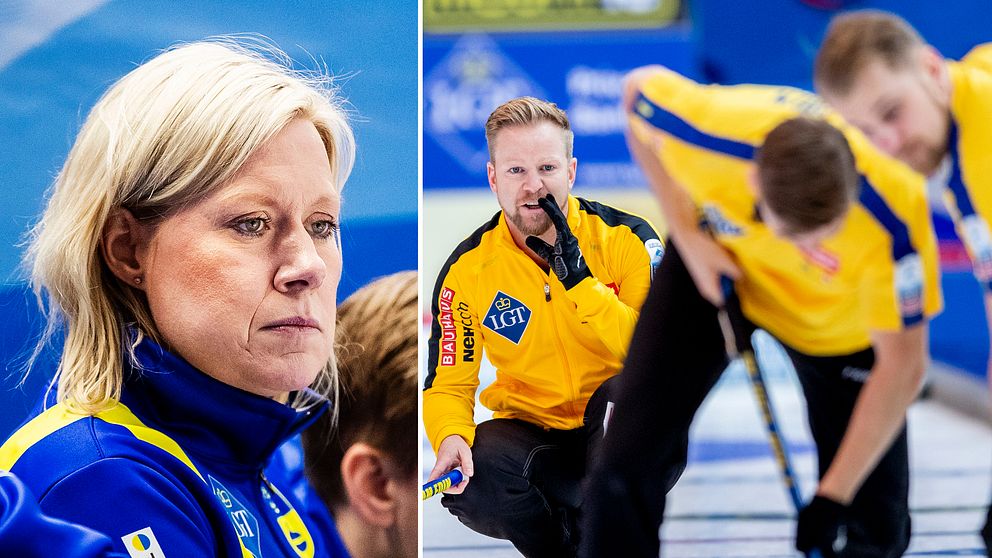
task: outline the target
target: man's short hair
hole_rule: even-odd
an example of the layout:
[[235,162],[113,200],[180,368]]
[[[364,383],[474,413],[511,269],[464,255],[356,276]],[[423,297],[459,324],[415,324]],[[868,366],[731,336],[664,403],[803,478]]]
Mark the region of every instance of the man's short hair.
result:
[[494,161],[495,139],[498,132],[505,128],[514,126],[535,124],[544,121],[552,123],[563,129],[567,160],[572,158],[574,133],[573,135],[566,113],[554,103],[527,96],[513,99],[497,107],[490,115],[486,123],[486,136],[490,159]]
[[365,443],[385,453],[402,472],[413,478],[417,471],[418,443],[418,381],[417,377],[418,325],[418,305],[417,272],[405,271],[380,278],[352,294],[338,307],[337,338],[338,365],[342,392],[338,402],[339,416],[336,430],[332,428],[328,413],[304,432],[305,466],[308,478],[324,502],[332,510],[349,504],[341,479],[341,462],[347,449],[357,442]]
[[785,234],[799,234],[813,231],[831,223],[844,214],[859,194],[860,180],[853,155],[843,133],[825,121],[806,117],[798,117],[781,123],[769,133],[756,155],[759,185],[764,205],[777,216],[786,228]]
[[873,60],[882,60],[889,69],[900,69],[912,63],[912,54],[915,48],[925,44],[919,34],[903,19],[890,13],[874,10],[861,10],[838,15],[830,23],[814,63],[814,82],[817,90],[843,95],[849,92],[858,73]]

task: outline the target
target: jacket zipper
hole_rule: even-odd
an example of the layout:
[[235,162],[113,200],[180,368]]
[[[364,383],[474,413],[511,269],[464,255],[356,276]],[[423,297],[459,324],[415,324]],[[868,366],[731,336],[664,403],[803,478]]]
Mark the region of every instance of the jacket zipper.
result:
[[[567,355],[558,332],[557,323],[553,306],[548,308],[550,314],[554,333],[554,337],[556,345],[562,357],[562,361],[564,372],[564,378],[571,401],[569,403],[573,416],[576,412],[575,403],[576,395],[570,368],[567,359]],[[551,302],[550,285],[546,281],[544,287],[545,297],[547,302]]]
[[[272,536],[277,540],[281,541],[280,546],[285,549],[289,550],[288,556],[298,556],[298,553],[289,540],[286,534],[276,520],[275,510],[264,509],[273,503],[278,507],[286,506],[286,510],[281,510],[282,514],[288,513],[293,508],[286,499],[282,498],[271,483],[267,478],[263,470],[259,475],[261,482],[270,495],[270,500],[266,501],[264,497],[261,498],[263,506],[260,508],[261,514],[267,519],[266,523]],[[311,533],[311,545],[313,542]]]

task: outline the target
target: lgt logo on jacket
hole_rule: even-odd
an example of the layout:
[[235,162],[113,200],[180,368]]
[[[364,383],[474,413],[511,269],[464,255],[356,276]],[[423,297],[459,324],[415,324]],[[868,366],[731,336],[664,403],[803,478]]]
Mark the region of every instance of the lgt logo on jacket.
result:
[[261,556],[259,536],[258,522],[254,515],[234,495],[212,476],[208,474],[208,478],[217,498],[225,507],[237,534],[246,550],[256,557]]
[[498,290],[483,320],[483,325],[487,328],[517,345],[526,329],[532,313],[528,307],[518,300]]

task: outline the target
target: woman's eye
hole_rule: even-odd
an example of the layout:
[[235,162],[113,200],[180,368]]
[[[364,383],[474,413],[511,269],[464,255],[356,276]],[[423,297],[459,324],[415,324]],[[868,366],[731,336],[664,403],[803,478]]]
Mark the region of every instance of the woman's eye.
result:
[[332,220],[319,220],[312,223],[311,228],[311,232],[315,237],[325,239],[330,237],[336,234],[338,227],[336,222]]
[[240,234],[245,236],[256,237],[261,235],[266,229],[269,219],[262,217],[252,217],[239,220],[234,223],[234,229]]

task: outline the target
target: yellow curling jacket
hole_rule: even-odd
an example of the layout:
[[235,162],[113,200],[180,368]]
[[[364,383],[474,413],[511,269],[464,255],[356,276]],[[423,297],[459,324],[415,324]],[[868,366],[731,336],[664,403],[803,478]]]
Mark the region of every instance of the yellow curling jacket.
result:
[[974,47],[962,58],[961,63],[970,67],[984,70],[988,72],[992,72],[992,43],[984,43]]
[[981,45],[967,55],[961,63],[948,62],[951,85],[951,119],[949,128],[948,151],[950,166],[945,193],[945,198],[959,235],[970,255],[975,275],[987,293],[992,291],[992,234],[988,223],[992,220],[992,134],[992,54],[991,45]]
[[[929,214],[924,179],[904,165],[878,152],[862,134],[825,109],[819,98],[802,90],[769,86],[705,86],[665,69],[644,82],[631,119],[635,133],[662,133],[659,156],[666,170],[690,195],[719,242],[733,254],[745,277],[738,284],[743,310],[750,319],[788,345],[804,353],[819,356],[847,354],[870,347],[870,330],[898,331],[937,313],[941,307],[936,242]],[[762,222],[746,177],[756,150],[769,131],[785,120],[801,115],[824,118],[843,131],[850,145],[861,177],[860,196],[840,230],[813,251],[806,252],[774,235]]]
[[501,211],[457,247],[440,272],[432,298],[433,325],[430,339],[428,371],[423,397],[423,418],[426,431],[435,452],[444,437],[459,434],[471,445],[475,435],[474,406],[483,349],[496,370],[496,381],[481,392],[480,401],[499,418],[516,418],[556,430],[581,427],[586,403],[597,387],[620,370],[641,307],[649,289],[653,268],[660,262],[663,248],[656,232],[646,220],[598,203],[569,196],[567,220],[592,274],[567,292],[554,274],[548,274],[515,245]]

